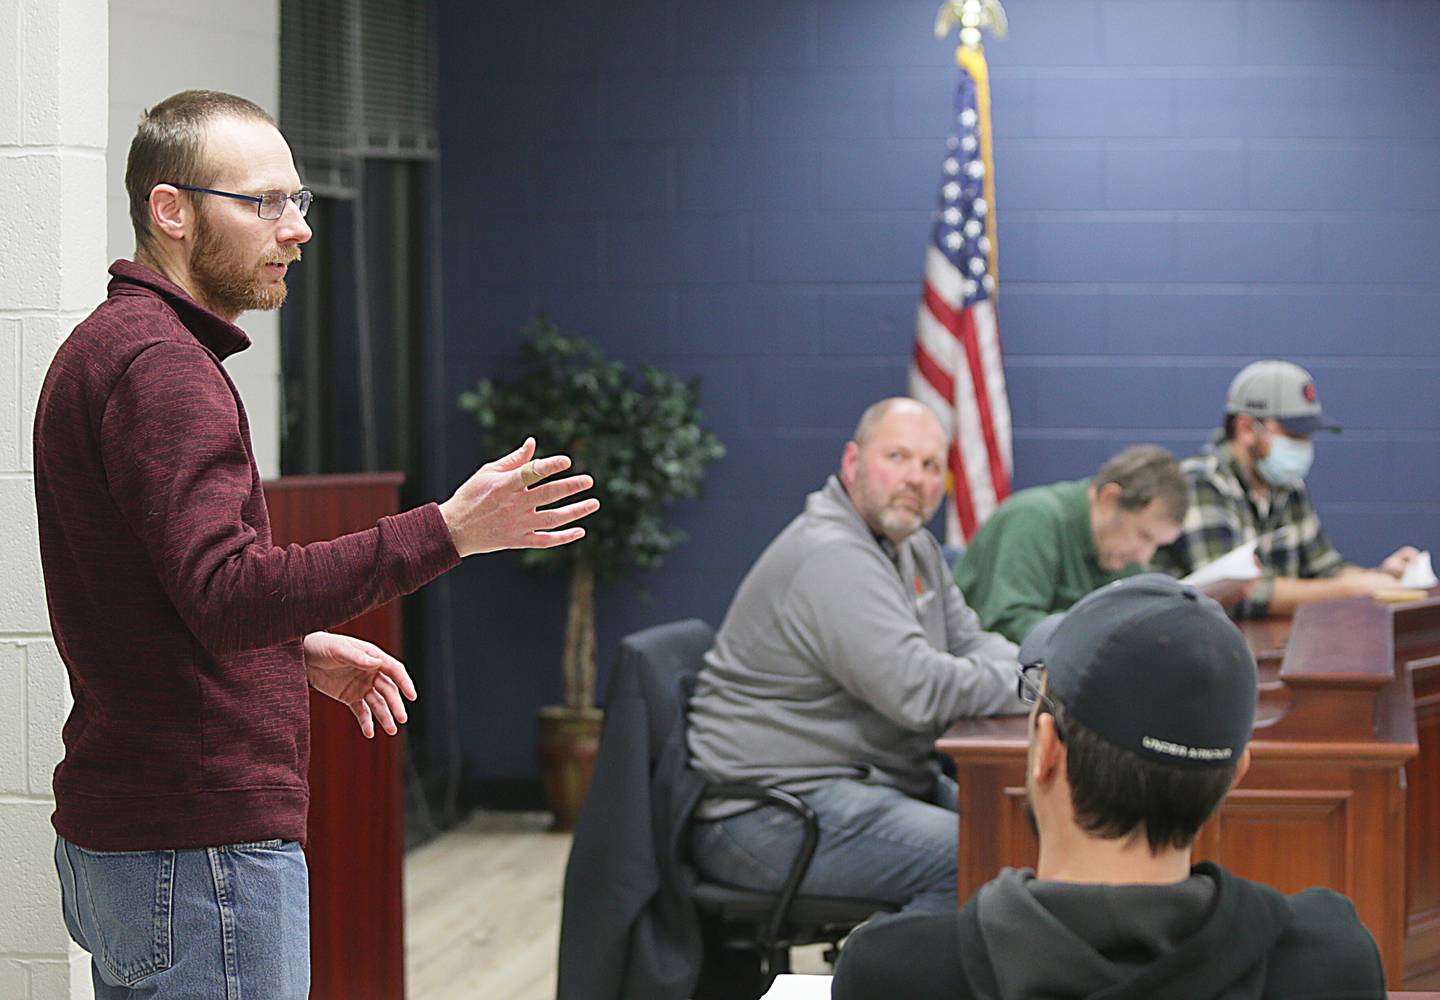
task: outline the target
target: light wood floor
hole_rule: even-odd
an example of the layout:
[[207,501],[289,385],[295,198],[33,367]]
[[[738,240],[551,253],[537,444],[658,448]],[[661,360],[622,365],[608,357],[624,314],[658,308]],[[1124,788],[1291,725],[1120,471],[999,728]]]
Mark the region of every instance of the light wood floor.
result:
[[[407,997],[427,1000],[555,1000],[555,966],[563,875],[570,844],[570,835],[547,832],[549,814],[517,813],[480,813],[453,831],[407,854],[405,872]],[[823,945],[796,949],[792,957],[795,972],[829,972],[820,955]]]
[[406,855],[405,866],[407,996],[427,1000],[470,1000],[475,997],[514,1000],[553,1000],[555,993],[555,964],[563,873],[570,845],[570,835],[547,832],[549,814],[513,813],[481,813],[454,830]]

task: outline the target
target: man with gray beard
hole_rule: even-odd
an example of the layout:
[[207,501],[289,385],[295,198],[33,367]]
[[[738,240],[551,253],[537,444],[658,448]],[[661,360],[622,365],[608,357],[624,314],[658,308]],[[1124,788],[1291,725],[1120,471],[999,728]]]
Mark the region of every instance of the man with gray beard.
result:
[[[914,399],[893,397],[867,408],[844,451],[839,472],[807,500],[805,510],[769,545],[742,582],[697,681],[687,731],[692,764],[712,782],[741,781],[783,788],[800,796],[818,814],[820,840],[800,891],[807,894],[881,899],[910,910],[953,910],[956,905],[956,787],[934,762],[933,740],[957,718],[1024,710],[1015,693],[1016,647],[1001,636],[984,632],[953,581],[937,540],[924,528],[943,496],[947,439],[935,415]],[[711,879],[757,889],[776,889],[783,881],[802,838],[800,820],[774,806],[720,799],[702,800],[690,833],[693,859]]]

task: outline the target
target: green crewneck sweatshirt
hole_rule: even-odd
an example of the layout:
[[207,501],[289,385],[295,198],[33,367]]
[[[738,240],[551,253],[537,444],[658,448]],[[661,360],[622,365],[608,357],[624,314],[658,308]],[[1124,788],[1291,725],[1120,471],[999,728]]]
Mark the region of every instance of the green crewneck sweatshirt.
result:
[[979,614],[982,626],[1019,644],[1034,625],[1051,613],[1065,610],[1097,587],[1139,572],[1142,567],[1133,564],[1118,572],[1105,571],[1098,565],[1086,494],[1088,478],[1025,489],[1003,502],[974,536],[955,569],[954,576],[967,604]]

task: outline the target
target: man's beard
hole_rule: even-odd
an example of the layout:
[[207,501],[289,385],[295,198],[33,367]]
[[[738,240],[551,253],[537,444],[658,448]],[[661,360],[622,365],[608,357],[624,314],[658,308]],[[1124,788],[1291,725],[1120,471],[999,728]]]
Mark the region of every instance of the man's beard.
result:
[[[889,496],[882,496],[870,488],[863,459],[857,466],[852,502],[872,530],[884,534],[897,544],[925,525],[937,510],[938,506],[926,510],[922,496],[904,491],[899,491]],[[914,496],[916,511],[894,503],[903,495]]]
[[925,521],[921,513],[906,508],[887,505],[877,512],[877,518],[891,537],[896,536],[907,537],[922,527]]
[[273,282],[263,280],[260,268],[267,263],[291,263],[300,259],[301,253],[299,246],[286,250],[278,250],[259,261],[248,263],[240,259],[239,254],[227,247],[201,214],[198,220],[195,243],[190,258],[190,273],[204,304],[217,313],[236,316],[249,310],[271,310],[279,308],[286,299],[288,290],[283,278]]

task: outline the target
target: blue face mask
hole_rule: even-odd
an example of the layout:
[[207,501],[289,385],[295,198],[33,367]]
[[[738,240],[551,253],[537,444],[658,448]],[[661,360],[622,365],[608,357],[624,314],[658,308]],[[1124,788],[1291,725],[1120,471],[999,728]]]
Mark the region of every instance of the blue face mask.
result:
[[1280,434],[1271,434],[1270,452],[1256,463],[1256,471],[1267,484],[1276,487],[1295,487],[1302,484],[1313,463],[1313,442],[1293,439]]

